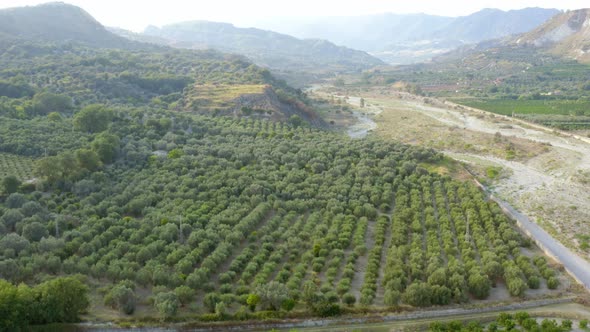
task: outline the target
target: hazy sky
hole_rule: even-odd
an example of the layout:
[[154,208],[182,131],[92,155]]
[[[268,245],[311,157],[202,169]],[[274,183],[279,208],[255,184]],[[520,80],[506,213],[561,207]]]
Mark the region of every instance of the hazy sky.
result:
[[[82,7],[103,24],[109,26],[115,26],[138,31],[143,30],[148,24],[161,25],[182,21],[200,19],[204,20],[228,22],[241,26],[255,26],[256,20],[266,20],[273,17],[332,16],[347,16],[388,12],[403,13],[424,13],[449,16],[458,16],[467,15],[483,8],[497,8],[505,10],[532,7],[567,9],[575,9],[590,7],[589,0],[430,0],[264,0],[74,0],[64,1]],[[0,8],[33,5],[46,2],[42,0],[0,0]]]

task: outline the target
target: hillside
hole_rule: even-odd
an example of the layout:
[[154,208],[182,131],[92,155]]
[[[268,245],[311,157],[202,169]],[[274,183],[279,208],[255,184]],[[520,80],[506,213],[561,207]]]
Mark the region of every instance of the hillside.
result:
[[88,13],[78,7],[59,2],[54,2],[31,7],[22,7],[0,10],[0,38],[17,38],[36,41],[65,43],[70,42],[76,42],[95,47],[112,48],[126,48],[131,47],[133,43],[108,31]]
[[196,49],[213,48],[225,52],[235,53],[243,55],[259,65],[273,69],[307,71],[355,71],[370,68],[384,63],[364,52],[337,46],[325,40],[302,40],[286,35],[274,32],[251,28],[238,28],[230,24],[202,21],[194,21],[168,25],[161,28],[149,27],[144,31],[144,35],[168,39],[171,46]]
[[469,43],[475,43],[487,40],[500,38],[530,31],[560,12],[554,9],[532,8],[525,8],[527,9],[504,11],[496,9],[485,9],[470,15],[456,18],[451,23],[437,31],[432,35],[438,39],[445,39],[460,40]]
[[519,45],[530,45],[547,49],[553,54],[576,59],[582,62],[590,62],[590,9],[582,9],[563,13],[554,17],[546,23],[531,31],[515,38],[512,42]]
[[329,40],[337,44],[366,51],[389,63],[396,64],[416,63],[428,60],[434,56],[454,49],[468,43],[475,43],[490,39],[499,38],[528,31],[538,26],[560,11],[554,9],[527,8],[519,10],[503,11],[489,8],[463,17],[447,17],[423,14],[385,14],[351,17],[328,17],[302,21],[286,20],[256,23],[258,27],[274,30],[301,38],[320,38]]
[[[123,38],[109,31],[82,9],[61,3],[51,3],[32,7],[15,8],[0,11],[0,17],[6,18],[0,21],[0,66],[11,70],[0,74],[0,97],[30,97],[43,91],[65,95],[73,99],[78,106],[84,106],[89,103],[106,103],[125,106],[156,101],[175,110],[238,116],[263,117],[283,122],[296,115],[319,126],[325,125],[305,104],[303,94],[271,75],[267,70],[254,65],[242,56],[225,54],[211,50],[183,50],[154,45],[157,38],[147,37],[134,41]],[[265,88],[244,98],[237,92],[244,91],[248,92],[261,85]],[[197,107],[193,102],[195,91],[199,91],[198,99],[209,107]],[[216,91],[200,89],[208,85],[217,85]],[[14,102],[7,108],[9,113],[14,111]],[[59,71],[65,76],[53,76],[55,70]],[[27,77],[27,83],[21,82],[20,76]]]
[[[304,95],[271,75],[267,70],[256,66],[239,56],[229,55],[210,50],[204,51],[163,48],[156,50],[133,50],[99,49],[70,45],[33,44],[28,42],[8,44],[6,48],[0,47],[0,66],[11,70],[0,73],[0,97],[26,98],[18,101],[0,100],[0,110],[9,113],[15,112],[16,105],[27,107],[29,98],[44,91],[64,95],[74,100],[77,107],[95,103],[104,103],[126,107],[138,105],[163,106],[172,110],[226,115],[270,118],[277,121],[287,121],[291,116],[296,115],[319,126],[323,126],[323,122],[315,117],[314,112],[306,106]],[[196,94],[201,104],[193,102]],[[215,86],[215,89],[202,89],[207,86]],[[60,71],[60,75],[54,76],[54,71]],[[26,113],[36,113],[32,108]]]

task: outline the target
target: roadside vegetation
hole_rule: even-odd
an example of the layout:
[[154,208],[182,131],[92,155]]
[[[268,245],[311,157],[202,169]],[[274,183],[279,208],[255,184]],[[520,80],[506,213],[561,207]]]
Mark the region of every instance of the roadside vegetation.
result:
[[566,319],[534,318],[527,312],[518,312],[514,314],[503,313],[493,320],[483,323],[476,321],[470,321],[466,322],[460,321],[452,321],[447,323],[435,322],[430,324],[428,330],[432,332],[461,331],[469,332],[498,331],[515,331],[562,332],[571,331],[575,329],[584,331],[588,329],[588,319],[583,319],[578,322],[578,326],[574,326],[572,320]]

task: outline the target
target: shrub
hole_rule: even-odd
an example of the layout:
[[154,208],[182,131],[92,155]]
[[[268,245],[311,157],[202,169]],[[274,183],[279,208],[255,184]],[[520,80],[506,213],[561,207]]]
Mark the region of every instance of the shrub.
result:
[[154,302],[155,307],[163,318],[169,318],[175,316],[178,310],[180,303],[175,293],[171,292],[163,292],[156,295]]
[[342,299],[345,304],[349,306],[353,306],[356,302],[356,298],[354,294],[350,293],[346,293],[345,295],[344,293],[343,299]]
[[559,280],[555,277],[550,277],[547,281],[547,285],[549,289],[557,289],[559,285]]
[[104,300],[105,305],[107,305],[115,309],[117,309],[126,314],[129,315],[133,314],[136,306],[136,297],[134,292],[132,288],[128,287],[125,283],[120,283],[114,287],[105,295]]

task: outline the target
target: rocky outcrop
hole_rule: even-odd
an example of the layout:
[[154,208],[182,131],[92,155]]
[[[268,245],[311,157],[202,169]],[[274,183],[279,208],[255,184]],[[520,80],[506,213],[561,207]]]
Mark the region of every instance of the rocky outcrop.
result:
[[300,101],[293,98],[279,96],[272,87],[266,87],[262,93],[252,94],[244,94],[234,99],[235,106],[230,109],[230,113],[236,116],[245,116],[263,118],[267,118],[276,121],[285,121],[290,120],[291,116],[296,115],[313,125],[319,127],[323,127],[327,124],[317,114],[306,105]]
[[556,16],[536,29],[530,32],[517,37],[514,41],[515,44],[522,45],[530,45],[548,49],[551,53],[576,59],[585,62],[590,62],[590,9],[581,9],[579,10],[569,11]]

